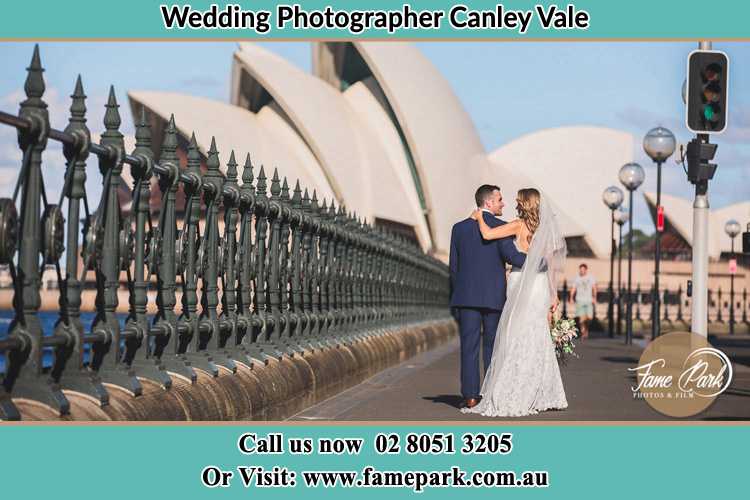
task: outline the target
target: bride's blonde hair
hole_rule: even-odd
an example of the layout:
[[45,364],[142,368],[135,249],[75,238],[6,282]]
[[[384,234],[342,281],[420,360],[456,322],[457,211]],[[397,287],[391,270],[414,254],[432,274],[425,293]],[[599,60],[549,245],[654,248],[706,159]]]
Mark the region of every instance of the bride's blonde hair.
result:
[[538,190],[534,188],[526,188],[518,191],[518,216],[526,225],[530,232],[526,239],[530,243],[534,233],[538,229],[540,222],[539,214],[540,198],[540,194]]

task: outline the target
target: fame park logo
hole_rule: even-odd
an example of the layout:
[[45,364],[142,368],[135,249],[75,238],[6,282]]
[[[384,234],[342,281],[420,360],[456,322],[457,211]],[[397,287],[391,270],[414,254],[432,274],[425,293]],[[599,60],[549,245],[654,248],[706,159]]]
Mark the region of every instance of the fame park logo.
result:
[[634,398],[645,400],[655,410],[665,415],[675,417],[690,417],[703,411],[711,405],[719,395],[729,387],[732,379],[732,364],[725,353],[711,346],[704,337],[692,333],[674,332],[659,337],[648,345],[640,357],[639,366],[627,370],[636,374],[637,384],[631,387]]

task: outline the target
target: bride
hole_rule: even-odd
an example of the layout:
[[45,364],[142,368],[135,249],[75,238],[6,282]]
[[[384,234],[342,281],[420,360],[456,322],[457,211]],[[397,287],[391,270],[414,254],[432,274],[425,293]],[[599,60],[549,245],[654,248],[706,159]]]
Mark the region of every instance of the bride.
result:
[[549,329],[549,312],[555,310],[558,304],[554,274],[562,270],[566,251],[565,242],[551,208],[535,188],[519,190],[517,198],[518,219],[502,226],[491,228],[485,223],[478,210],[471,215],[478,223],[484,239],[489,240],[513,236],[519,250],[528,254],[523,268],[513,268],[508,279],[508,299],[504,307],[499,324],[491,362],[486,374],[481,391],[483,398],[475,407],[461,409],[466,413],[479,413],[486,416],[524,416],[551,409],[564,409],[568,406]]

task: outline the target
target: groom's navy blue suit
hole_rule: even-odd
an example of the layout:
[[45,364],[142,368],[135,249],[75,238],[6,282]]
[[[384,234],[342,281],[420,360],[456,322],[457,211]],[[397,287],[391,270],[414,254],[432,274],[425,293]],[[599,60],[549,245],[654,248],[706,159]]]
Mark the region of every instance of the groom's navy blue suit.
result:
[[[451,307],[455,309],[460,331],[461,357],[461,390],[464,398],[478,398],[480,389],[479,348],[480,337],[483,337],[483,357],[485,371],[489,366],[500,316],[506,300],[506,283],[505,262],[522,268],[526,256],[518,251],[511,237],[488,241],[483,240],[477,222],[471,219],[466,219],[455,224],[452,228],[450,254],[451,296]],[[488,226],[495,227],[506,223],[483,211],[484,219]]]

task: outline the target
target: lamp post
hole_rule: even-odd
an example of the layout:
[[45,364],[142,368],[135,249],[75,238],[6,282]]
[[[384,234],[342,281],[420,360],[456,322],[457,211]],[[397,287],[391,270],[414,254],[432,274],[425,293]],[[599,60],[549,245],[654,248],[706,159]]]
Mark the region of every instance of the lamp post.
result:
[[621,183],[629,192],[629,211],[628,218],[629,222],[628,245],[628,280],[626,332],[625,344],[632,344],[632,338],[633,334],[632,327],[632,263],[633,237],[633,193],[643,182],[645,178],[645,174],[643,168],[637,163],[632,162],[624,165],[619,172],[619,179]]
[[[731,252],[730,259],[736,259],[734,246],[735,238],[741,231],[741,226],[736,220],[732,219],[727,221],[724,228],[726,233],[731,239]],[[734,315],[734,281],[735,269],[730,269],[730,309],[729,313],[730,317],[729,322],[729,331],[730,335],[734,335],[734,326],[735,322]]]
[[652,298],[652,341],[660,334],[660,302],[659,283],[661,248],[661,235],[664,225],[664,216],[661,204],[661,166],[675,151],[676,141],[672,132],[665,128],[660,126],[650,130],[643,139],[643,149],[657,165],[657,180],[656,203],[657,219],[655,239],[654,272],[654,292]]
[[617,333],[618,338],[621,334],[622,302],[622,253],[623,231],[623,225],[628,221],[629,217],[628,211],[625,207],[621,206],[614,212],[614,217],[615,221],[619,227],[618,250],[618,269],[617,278],[618,284],[617,288],[618,292],[617,297]]
[[610,260],[609,298],[608,311],[608,332],[610,338],[614,336],[614,294],[613,290],[614,270],[614,256],[616,247],[614,237],[615,210],[622,204],[623,198],[623,193],[621,189],[615,186],[610,186],[604,190],[602,198],[606,206],[610,209],[611,217]]

